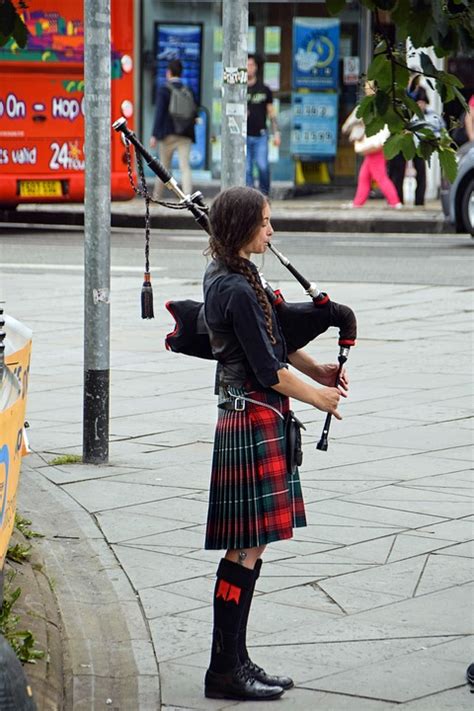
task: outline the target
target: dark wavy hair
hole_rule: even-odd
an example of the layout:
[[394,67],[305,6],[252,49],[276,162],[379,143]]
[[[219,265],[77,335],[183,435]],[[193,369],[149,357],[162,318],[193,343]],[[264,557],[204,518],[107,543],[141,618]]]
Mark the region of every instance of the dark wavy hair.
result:
[[239,251],[250,242],[262,223],[262,214],[265,207],[268,203],[268,199],[256,189],[248,187],[232,187],[221,192],[214,201],[210,209],[209,216],[212,232],[206,253],[225,264],[231,271],[242,274],[254,290],[265,317],[266,329],[272,343],[275,343],[272,325],[272,308],[259,278],[251,268],[248,261],[239,255]]

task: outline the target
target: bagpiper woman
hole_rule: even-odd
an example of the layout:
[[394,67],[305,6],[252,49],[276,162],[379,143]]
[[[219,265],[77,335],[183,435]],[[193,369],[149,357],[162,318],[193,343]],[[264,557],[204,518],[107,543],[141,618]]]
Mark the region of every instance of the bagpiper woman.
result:
[[[318,364],[301,350],[289,354],[275,313],[265,291],[256,266],[250,260],[252,254],[264,254],[273,232],[270,220],[270,206],[265,196],[253,188],[236,187],[221,191],[209,211],[212,233],[208,250],[212,258],[204,277],[205,318],[214,357],[218,360],[216,383],[219,410],[214,444],[205,548],[226,551],[218,567],[213,601],[214,623],[210,664],[205,677],[206,697],[246,700],[276,699],[294,684],[288,676],[272,676],[251,661],[246,645],[246,629],[252,597],[262,563],[262,555],[268,543],[293,537],[293,528],[307,525],[297,466],[288,468],[285,437],[285,424],[290,396],[341,419],[337,407],[341,395],[345,396],[348,385],[345,370],[341,374],[339,387],[334,387],[338,364]],[[325,387],[317,388],[301,379],[288,369],[288,363]]]

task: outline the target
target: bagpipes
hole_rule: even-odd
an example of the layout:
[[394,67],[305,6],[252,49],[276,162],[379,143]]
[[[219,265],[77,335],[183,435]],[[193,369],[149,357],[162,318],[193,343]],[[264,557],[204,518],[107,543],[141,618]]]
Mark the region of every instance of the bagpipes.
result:
[[[312,301],[297,303],[289,303],[285,301],[279,290],[274,290],[262,277],[262,283],[270,301],[276,310],[281,328],[290,352],[302,348],[332,326],[339,328],[339,366],[336,379],[337,386],[343,366],[347,360],[350,348],[356,344],[357,326],[355,314],[348,306],[331,301],[328,295],[302,276],[284,255],[270,243],[268,247],[304,288]],[[133,182],[131,166],[129,159],[129,175],[135,191],[146,199],[146,255],[145,278],[142,291],[142,318],[152,318],[151,287],[148,260],[149,230],[149,217],[148,208],[150,200],[145,181],[141,157],[158,177],[180,200],[179,209],[187,208],[201,227],[211,234],[211,227],[202,194],[198,191],[189,196],[184,194],[173,177],[157,158],[151,155],[126,124],[126,120],[122,118],[114,122],[113,128],[121,134],[127,148],[129,143],[135,146],[138,170],[142,185],[142,191],[136,188]],[[214,359],[204,317],[204,303],[192,300],[176,300],[166,302],[166,307],[175,321],[175,329],[165,337],[166,348],[170,351],[207,359]],[[328,414],[325,421],[322,434],[316,447],[325,452],[328,448],[328,437],[332,415]],[[170,203],[170,207],[177,208],[176,204]]]

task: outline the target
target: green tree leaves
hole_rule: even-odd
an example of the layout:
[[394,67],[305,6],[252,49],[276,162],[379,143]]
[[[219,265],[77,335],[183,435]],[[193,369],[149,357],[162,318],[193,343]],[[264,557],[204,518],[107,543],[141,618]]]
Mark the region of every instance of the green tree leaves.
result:
[[11,0],[4,0],[0,2],[0,46],[3,46],[13,37],[17,45],[22,48],[26,46],[28,34],[27,29],[17,12]]
[[340,13],[344,8],[347,0],[326,0],[326,4],[328,11],[330,15],[336,15]]
[[[359,0],[360,4],[372,11],[377,41],[373,59],[368,69],[366,78],[374,83],[375,93],[362,99],[357,114],[364,121],[367,136],[373,135],[387,125],[391,134],[384,147],[385,156],[390,159],[401,152],[407,160],[418,155],[429,161],[434,151],[438,152],[442,169],[448,180],[454,180],[456,173],[456,160],[449,136],[445,130],[438,138],[423,120],[423,114],[419,106],[407,93],[410,73],[405,48],[407,39],[417,49],[432,47],[436,56],[441,58],[459,50],[469,53],[474,45],[474,3],[470,0]],[[466,102],[461,92],[462,84],[456,76],[437,68],[433,60],[426,51],[419,51],[419,60],[426,83],[439,94],[444,103],[457,98],[466,109]],[[380,12],[389,13],[396,30],[396,38],[389,34],[381,20]],[[326,4],[331,14],[338,14],[345,5],[344,0],[327,0]]]
[[454,181],[457,173],[457,169],[456,156],[454,151],[449,148],[439,150],[439,158],[441,167],[446,177],[450,182]]

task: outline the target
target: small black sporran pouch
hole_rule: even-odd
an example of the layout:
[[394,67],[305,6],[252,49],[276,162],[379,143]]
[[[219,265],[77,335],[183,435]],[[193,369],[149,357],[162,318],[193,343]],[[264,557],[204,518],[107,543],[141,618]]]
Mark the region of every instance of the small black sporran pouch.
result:
[[287,465],[289,473],[293,472],[295,468],[302,464],[303,455],[301,429],[307,430],[306,429],[302,422],[297,418],[292,410],[289,410],[285,417],[285,428],[286,450]]

